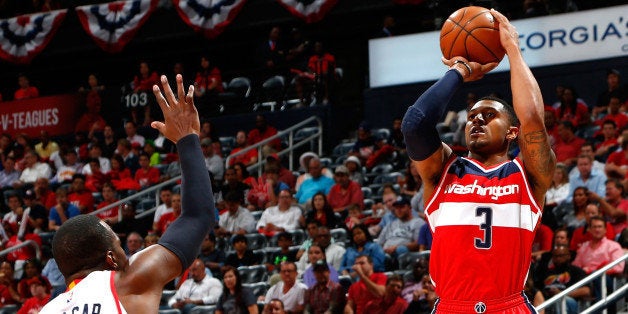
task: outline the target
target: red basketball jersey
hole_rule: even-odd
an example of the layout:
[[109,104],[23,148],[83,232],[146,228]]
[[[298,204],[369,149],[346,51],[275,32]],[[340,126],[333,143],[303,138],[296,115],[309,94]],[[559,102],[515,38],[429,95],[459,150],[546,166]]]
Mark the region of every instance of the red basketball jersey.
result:
[[466,158],[453,156],[445,167],[444,175],[435,190],[425,209],[433,235],[433,242],[430,259],[430,273],[438,295],[444,300],[476,301],[496,299],[520,293],[523,289],[531,259],[531,248],[536,228],[540,220],[542,212],[533,197],[520,160],[516,159],[487,168],[477,161]]

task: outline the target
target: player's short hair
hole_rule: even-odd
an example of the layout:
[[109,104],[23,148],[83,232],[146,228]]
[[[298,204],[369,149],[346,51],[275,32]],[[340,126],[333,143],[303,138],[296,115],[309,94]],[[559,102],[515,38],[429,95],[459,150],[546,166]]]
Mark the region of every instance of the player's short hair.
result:
[[519,125],[519,121],[514,110],[513,106],[506,101],[500,98],[492,96],[487,96],[480,98],[477,102],[485,100],[494,101],[495,101],[503,105],[507,114],[508,115],[511,126],[517,126]]
[[79,215],[64,222],[54,236],[52,243],[53,255],[62,274],[66,278],[82,270],[95,269],[106,269],[105,265],[107,252],[113,250],[114,242],[114,234],[100,223],[100,219],[93,215]]

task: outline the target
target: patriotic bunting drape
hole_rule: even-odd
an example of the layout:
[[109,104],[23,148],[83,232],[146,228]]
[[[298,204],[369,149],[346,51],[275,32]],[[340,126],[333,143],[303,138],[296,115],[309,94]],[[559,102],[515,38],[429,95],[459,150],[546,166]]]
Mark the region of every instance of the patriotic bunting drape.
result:
[[173,0],[176,10],[185,23],[192,27],[195,31],[203,33],[208,38],[214,38],[221,34],[237,15],[242,8],[246,0]]
[[106,51],[112,53],[120,52],[124,47],[134,36],[137,31],[145,22],[157,6],[158,0],[129,0],[101,4],[76,7],[77,14],[82,25],[86,32],[91,35],[96,44]]
[[8,19],[0,20],[0,58],[13,63],[26,64],[31,62],[31,60],[43,50],[52,38],[66,14],[67,9],[48,12],[32,14],[19,16]]
[[302,19],[307,23],[312,23],[320,21],[337,2],[337,0],[276,0],[287,9],[294,15]]

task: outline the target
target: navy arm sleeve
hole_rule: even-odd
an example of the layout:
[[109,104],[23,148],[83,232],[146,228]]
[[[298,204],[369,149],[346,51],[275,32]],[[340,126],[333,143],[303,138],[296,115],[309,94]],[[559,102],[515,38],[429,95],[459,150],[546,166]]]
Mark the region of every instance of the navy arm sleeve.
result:
[[445,75],[421,95],[415,103],[409,107],[403,119],[402,126],[402,131],[404,135],[408,155],[411,159],[419,161],[427,159],[430,156],[442,145],[439,134],[436,129],[436,125],[447,110],[449,101],[458,89],[463,84],[463,79],[460,73],[455,70],[448,70]]
[[182,172],[181,194],[182,200],[182,214],[168,227],[158,243],[171,251],[180,259],[183,270],[187,269],[198,255],[202,241],[215,224],[215,211],[214,200],[210,182],[209,174],[206,168],[200,146],[199,136],[192,134],[182,138],[177,142],[177,146]]

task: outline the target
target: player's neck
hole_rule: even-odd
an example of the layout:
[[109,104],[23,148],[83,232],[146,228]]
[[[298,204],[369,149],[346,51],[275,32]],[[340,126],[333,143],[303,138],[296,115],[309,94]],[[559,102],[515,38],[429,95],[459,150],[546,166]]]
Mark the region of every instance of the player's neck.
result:
[[508,157],[507,151],[504,151],[504,152],[492,154],[481,154],[470,152],[469,151],[468,158],[469,158],[473,159],[479,162],[485,166],[491,166],[499,164],[510,160],[509,155]]

